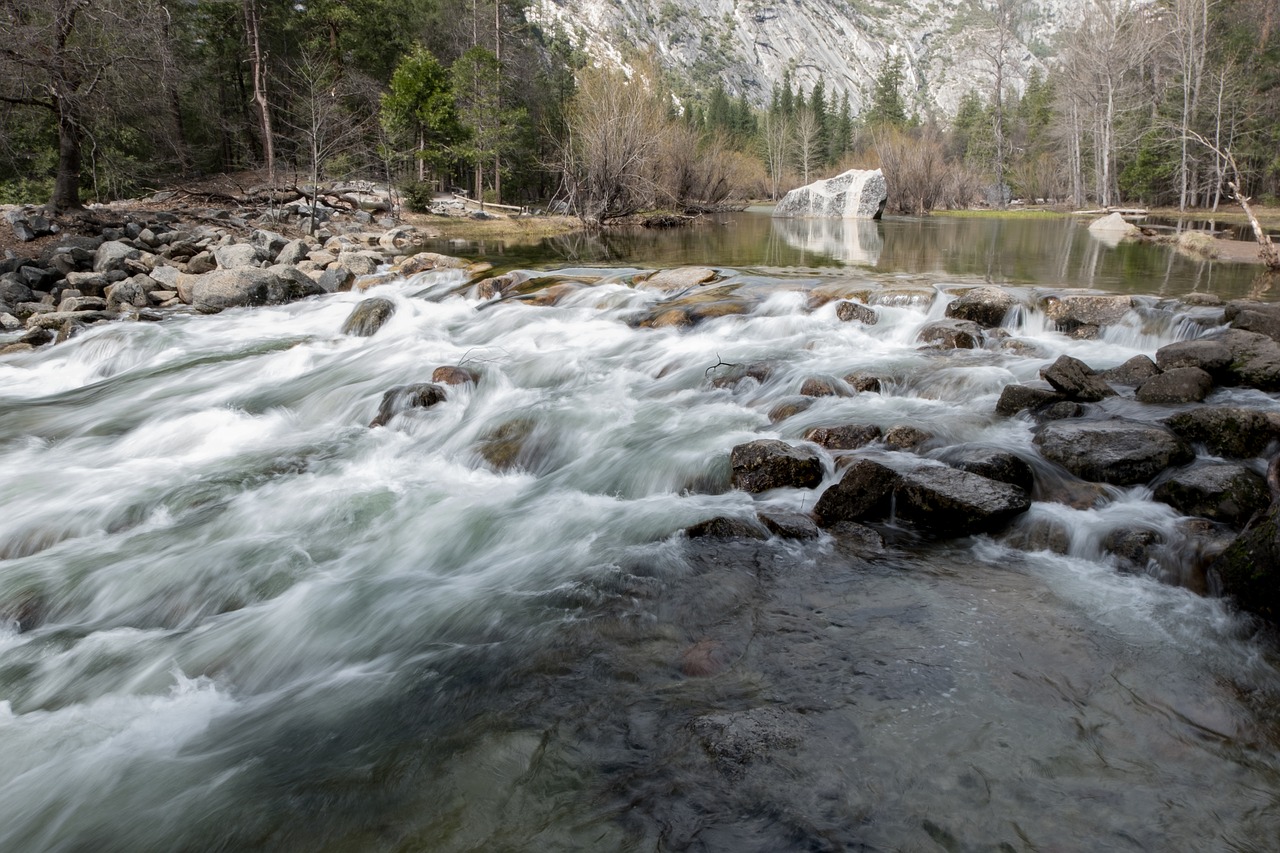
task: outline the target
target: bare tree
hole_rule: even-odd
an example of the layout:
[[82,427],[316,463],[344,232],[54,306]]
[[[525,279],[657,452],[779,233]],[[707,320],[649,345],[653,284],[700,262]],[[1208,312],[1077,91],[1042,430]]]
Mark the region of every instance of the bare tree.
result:
[[993,160],[998,200],[997,206],[1003,208],[1005,204],[1005,174],[1006,132],[1004,92],[1010,75],[1020,70],[1019,53],[1021,47],[1018,36],[1022,20],[1023,3],[1018,0],[972,0],[975,16],[979,26],[969,31],[969,42],[972,48],[988,67],[991,81],[991,101],[993,108],[994,153]]
[[810,183],[810,173],[820,164],[825,152],[820,138],[822,129],[818,118],[811,109],[803,106],[795,115],[792,127],[793,145],[796,165],[801,174],[804,185]]
[[1270,271],[1280,271],[1280,255],[1270,237],[1260,223],[1250,204],[1251,199],[1244,194],[1239,168],[1231,150],[1216,146],[1213,142],[1193,131],[1189,134],[1190,139],[1207,148],[1227,164],[1228,171],[1226,177],[1225,185],[1231,197],[1239,203],[1249,221],[1259,247],[1259,257]]
[[243,0],[244,24],[253,89],[252,99],[258,119],[263,158],[268,171],[268,180],[274,182],[275,178],[275,152],[271,113],[267,92],[267,64],[261,41],[261,23],[256,0]]
[[1171,30],[1174,62],[1179,74],[1181,88],[1179,186],[1179,209],[1185,211],[1192,199],[1195,188],[1193,184],[1190,147],[1190,130],[1199,108],[1203,79],[1208,58],[1208,35],[1211,0],[1172,0]]
[[771,110],[764,114],[760,137],[763,155],[771,189],[771,200],[778,198],[783,175],[791,158],[792,148],[792,131],[789,120],[779,112]]

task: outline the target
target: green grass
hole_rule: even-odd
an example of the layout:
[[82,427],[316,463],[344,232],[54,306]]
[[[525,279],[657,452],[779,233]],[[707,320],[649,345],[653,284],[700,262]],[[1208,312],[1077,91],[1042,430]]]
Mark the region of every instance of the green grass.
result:
[[1051,219],[1064,218],[1070,216],[1070,212],[1035,208],[1033,209],[1011,209],[1005,210],[983,209],[953,210],[934,210],[931,215],[965,218],[1022,219]]

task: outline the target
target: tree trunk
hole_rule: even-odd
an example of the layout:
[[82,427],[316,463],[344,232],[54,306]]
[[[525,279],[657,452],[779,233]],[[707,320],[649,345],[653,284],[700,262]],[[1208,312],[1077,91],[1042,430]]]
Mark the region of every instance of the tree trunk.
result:
[[262,139],[263,155],[268,173],[268,180],[274,183],[275,175],[274,148],[273,134],[266,90],[266,76],[265,60],[261,49],[260,34],[260,25],[255,0],[244,0],[244,15],[253,83],[253,101],[257,110]]
[[59,111],[58,117],[59,133],[59,158],[54,191],[49,206],[55,210],[76,210],[82,207],[79,192],[79,183],[81,171],[81,130],[64,103]]

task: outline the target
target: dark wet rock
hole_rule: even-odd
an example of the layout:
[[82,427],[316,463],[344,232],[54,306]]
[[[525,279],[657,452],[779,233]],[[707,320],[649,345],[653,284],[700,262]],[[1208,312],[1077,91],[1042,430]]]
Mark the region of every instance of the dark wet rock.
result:
[[457,366],[440,366],[434,370],[431,378],[431,382],[446,385],[460,385],[478,382],[478,375],[473,371]]
[[762,439],[733,447],[731,455],[732,481],[735,488],[752,493],[757,493],[776,488],[814,488],[821,482],[823,474],[821,460],[817,452],[808,447],[795,447],[779,440]]
[[1039,343],[1018,338],[1005,338],[1000,341],[999,350],[1028,358],[1040,358],[1047,357],[1047,353]]
[[911,522],[933,535],[957,535],[998,530],[1010,520],[1030,508],[1030,500],[1025,492],[1017,487],[943,465],[927,465],[900,473],[894,489],[896,514],[900,519]]
[[686,528],[684,532],[691,539],[704,538],[745,539],[767,539],[769,534],[767,528],[760,523],[753,520],[721,516],[713,518]]
[[771,423],[778,423],[804,411],[810,408],[815,402],[814,398],[801,396],[786,399],[773,406],[768,413],[768,417]]
[[1275,502],[1265,515],[1237,537],[1209,567],[1211,581],[1223,594],[1232,596],[1242,609],[1273,621],[1280,621],[1280,502]]
[[782,538],[803,540],[814,539],[820,537],[820,529],[809,515],[797,512],[793,512],[777,509],[764,509],[757,513],[758,520],[773,534]]
[[736,711],[695,717],[689,725],[719,770],[731,779],[740,778],[752,762],[765,758],[774,751],[798,747],[802,742],[803,721],[798,715],[773,707],[763,707],[745,711]]
[[1167,371],[1179,368],[1195,367],[1215,376],[1224,373],[1231,363],[1232,357],[1230,350],[1220,341],[1207,339],[1197,339],[1169,344],[1156,351],[1156,363],[1161,370]]
[[426,408],[445,401],[447,397],[445,390],[438,385],[427,383],[420,383],[393,388],[385,393],[375,419],[370,423],[370,427],[384,427],[395,415],[413,408]]
[[351,290],[357,276],[353,270],[340,264],[334,263],[324,270],[317,279],[317,283],[323,291],[327,293],[346,292]]
[[1067,554],[1070,548],[1071,540],[1070,532],[1063,524],[1055,519],[1042,517],[1036,518],[1027,517],[1022,519],[1006,533],[1002,540],[1009,547],[1028,552],[1047,551],[1058,554]]
[[1146,570],[1151,560],[1155,559],[1155,550],[1164,544],[1164,539],[1159,533],[1151,529],[1126,527],[1112,530],[1105,537],[1102,544],[1105,551],[1113,555],[1122,571],[1141,572]]
[[845,383],[849,385],[856,393],[880,393],[882,390],[882,379],[874,375],[858,372],[846,375],[843,379]]
[[1167,370],[1139,386],[1135,396],[1139,401],[1150,404],[1175,404],[1203,401],[1213,389],[1213,378],[1205,371],[1197,367],[1181,367]]
[[846,322],[857,322],[867,325],[875,325],[878,321],[878,314],[873,308],[851,301],[840,301],[836,307],[836,313],[839,320]]
[[54,333],[49,330],[56,327],[61,324],[55,324],[47,328],[38,326],[32,327],[19,338],[17,343],[36,347],[53,342],[54,338]]
[[865,557],[885,552],[885,543],[883,538],[878,532],[871,528],[853,521],[839,521],[827,527],[827,532],[833,537],[836,549],[852,556]]
[[1082,327],[1092,327],[1094,337],[1099,328],[1114,325],[1122,321],[1132,308],[1132,299],[1126,296],[1082,295],[1049,296],[1041,303],[1046,316],[1055,323],[1060,331],[1070,333]]
[[1103,421],[1059,421],[1043,425],[1034,440],[1042,455],[1083,479],[1117,485],[1134,485],[1148,482],[1166,468],[1189,463],[1195,456],[1188,443],[1163,426],[1120,419]]
[[945,312],[947,317],[962,320],[970,321],[988,329],[1001,326],[1006,315],[1016,304],[1014,297],[1004,290],[994,287],[977,287],[966,292],[948,304]]
[[1197,465],[1176,473],[1155,488],[1154,499],[1167,503],[1186,515],[1198,516],[1238,527],[1244,524],[1256,513],[1266,509],[1270,503],[1270,495],[1264,478],[1243,465],[1235,463],[1209,463]]
[[1265,391],[1280,391],[1280,344],[1266,335],[1241,330],[1231,329],[1213,338],[1226,346],[1231,353],[1232,362],[1225,370],[1231,382]]
[[70,340],[79,335],[89,327],[86,323],[69,320],[60,327],[54,341],[55,344],[60,344]]
[[826,489],[818,499],[814,513],[819,524],[826,528],[843,521],[877,520],[887,516],[894,487],[898,481],[898,473],[893,469],[873,460],[859,459],[847,468],[840,481]]
[[23,302],[29,302],[36,301],[36,297],[31,287],[26,284],[20,277],[12,273],[0,276],[0,302],[13,306]]
[[1011,416],[1021,411],[1029,409],[1035,409],[1065,400],[1065,396],[1057,391],[1025,385],[1012,384],[1004,387],[995,408],[996,413],[1005,416]]
[[1034,484],[1034,476],[1032,468],[1024,459],[1013,453],[992,448],[962,448],[948,454],[943,460],[955,468],[1018,487],[1029,492]]
[[907,451],[914,451],[929,442],[933,437],[931,433],[910,425],[898,425],[891,428],[884,433],[883,438],[885,445],[891,449]]
[[799,392],[803,397],[850,396],[849,392],[845,389],[834,379],[822,377],[809,377],[803,383]]
[[1051,365],[1041,370],[1041,376],[1057,391],[1065,395],[1070,399],[1087,402],[1095,402],[1117,393],[1101,377],[1086,364],[1070,356],[1062,355]]
[[476,447],[477,452],[492,466],[500,472],[527,465],[535,460],[540,448],[535,438],[537,424],[534,420],[526,418],[518,418],[506,422],[487,432],[479,440]]
[[1118,366],[1097,372],[1098,376],[1106,382],[1136,387],[1160,373],[1160,367],[1149,357],[1145,355],[1139,355],[1131,358]]
[[363,300],[355,307],[342,326],[341,334],[364,337],[373,336],[390,318],[395,312],[395,304],[389,299],[375,297]]
[[965,320],[944,320],[928,323],[922,328],[917,337],[918,342],[930,347],[941,349],[972,349],[980,347],[983,337],[982,328],[976,323]]
[[1263,303],[1246,300],[1235,300],[1227,303],[1224,309],[1224,318],[1232,328],[1262,334],[1276,341],[1280,341],[1280,306],[1269,303]]
[[1186,440],[1204,445],[1214,455],[1235,458],[1249,458],[1262,456],[1272,442],[1280,437],[1280,425],[1260,411],[1239,407],[1217,406],[1205,406],[1178,413],[1166,419],[1163,423]]
[[712,371],[711,386],[717,388],[733,388],[744,379],[752,379],[761,384],[767,381],[773,373],[774,366],[768,362],[755,362],[744,365],[737,365],[717,366],[721,372]]
[[852,450],[866,445],[881,438],[881,429],[873,425],[850,424],[832,427],[815,427],[805,431],[804,438],[830,450]]
[[1051,403],[1037,409],[1033,413],[1036,419],[1041,422],[1081,417],[1086,411],[1082,404],[1070,400]]

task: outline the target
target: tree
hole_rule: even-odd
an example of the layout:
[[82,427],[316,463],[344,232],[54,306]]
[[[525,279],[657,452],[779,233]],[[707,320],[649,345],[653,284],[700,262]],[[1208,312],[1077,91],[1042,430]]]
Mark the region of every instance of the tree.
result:
[[1181,93],[1179,134],[1180,140],[1178,178],[1179,182],[1179,210],[1186,210],[1193,192],[1190,144],[1192,124],[1199,108],[1202,87],[1208,56],[1209,0],[1171,0],[1172,6],[1171,26],[1175,66],[1178,70]]
[[821,125],[817,116],[807,106],[797,111],[792,125],[793,133],[793,148],[796,166],[801,173],[804,185],[810,183],[810,175],[819,165],[826,152],[821,139]]
[[871,104],[864,117],[864,124],[870,128],[884,127],[903,128],[908,122],[906,106],[901,93],[901,89],[904,78],[902,57],[894,56],[884,62],[873,86],[871,97]]
[[793,145],[790,121],[779,111],[770,111],[764,115],[760,138],[762,152],[771,189],[771,199],[777,200],[785,169],[790,160]]
[[151,47],[163,41],[154,27],[164,14],[144,0],[5,0],[0,27],[0,103],[38,110],[48,115],[56,126],[58,157],[54,187],[49,206],[56,211],[81,208],[80,188],[84,146],[95,118],[121,102],[115,96],[133,79],[158,71]]
[[989,68],[993,125],[993,164],[996,186],[997,206],[1003,208],[1005,204],[1005,93],[1006,79],[1018,66],[1016,50],[1020,47],[1018,36],[1022,5],[1019,0],[972,0],[980,27],[970,31],[970,43]]
[[501,65],[496,56],[485,48],[475,47],[466,51],[451,67],[454,97],[459,119],[469,136],[456,147],[460,153],[475,165],[475,194],[483,210],[484,167],[486,162],[495,160],[504,154],[512,139],[521,115],[519,110],[503,110],[501,95]]
[[462,134],[454,102],[452,83],[449,73],[424,46],[419,45],[402,59],[393,74],[388,88],[381,97],[381,118],[383,126],[389,134],[408,138],[417,153],[418,181],[425,180],[425,171],[429,164],[433,171],[443,167],[450,157],[449,148],[458,142]]

